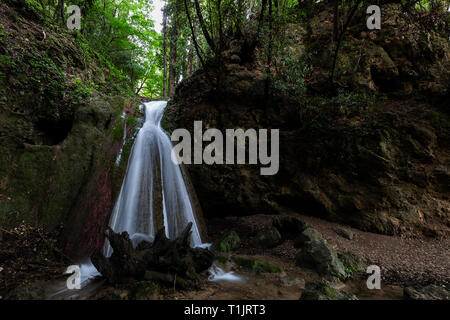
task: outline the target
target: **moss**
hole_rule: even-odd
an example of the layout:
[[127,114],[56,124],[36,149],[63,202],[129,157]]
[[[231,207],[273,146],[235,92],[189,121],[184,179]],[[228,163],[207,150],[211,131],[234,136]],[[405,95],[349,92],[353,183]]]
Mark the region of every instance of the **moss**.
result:
[[300,299],[303,300],[357,300],[357,298],[353,295],[342,292],[333,287],[332,283],[325,281],[316,281],[312,282],[308,282],[306,285],[306,289],[303,291]]
[[348,252],[337,252],[337,256],[344,266],[347,276],[349,276],[355,273],[360,272],[364,272],[367,264],[366,260],[362,257],[351,251],[346,251]]
[[154,300],[158,299],[160,290],[160,287],[155,283],[151,281],[142,281],[140,282],[139,282],[135,285],[134,286],[131,291],[132,298],[135,300]]
[[227,263],[228,259],[228,258],[222,255],[216,255],[215,257],[215,261],[216,261],[222,265],[225,265]]
[[233,250],[239,247],[240,243],[240,239],[237,233],[233,231],[231,231],[226,233],[213,245],[213,249],[219,252],[228,252]]
[[255,259],[240,257],[234,257],[233,260],[238,266],[243,268],[246,269],[251,270],[257,273],[280,273],[284,271],[279,267],[266,262],[262,262]]

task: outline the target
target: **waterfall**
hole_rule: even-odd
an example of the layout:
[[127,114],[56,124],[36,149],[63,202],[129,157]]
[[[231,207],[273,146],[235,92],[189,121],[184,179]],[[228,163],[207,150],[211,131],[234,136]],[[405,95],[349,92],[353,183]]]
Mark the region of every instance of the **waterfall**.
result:
[[[116,232],[128,232],[134,246],[143,240],[152,242],[157,231],[163,227],[168,238],[175,238],[181,233],[189,222],[192,222],[191,247],[209,247],[210,244],[202,242],[195,215],[180,166],[171,160],[172,143],[168,133],[161,128],[161,121],[167,101],[156,101],[144,103],[145,121],[136,138],[131,151],[126,172],[119,195],[113,210],[109,225]],[[238,282],[243,279],[232,272],[225,273],[221,268],[214,265],[210,269],[210,281],[225,281]],[[92,264],[88,263],[81,266],[90,273],[83,277],[83,282],[99,274]],[[104,252],[106,257],[111,256],[113,250],[106,239]]]
[[[134,245],[143,240],[152,241],[159,228],[164,227],[167,238],[176,238],[189,222],[193,222],[191,238],[191,246],[198,246],[202,245],[201,239],[190,197],[184,181],[180,166],[171,161],[172,143],[168,134],[161,128],[161,121],[167,101],[156,101],[144,103],[145,121],[138,133],[131,152],[127,169],[122,186],[111,216],[110,227],[116,232],[127,231]],[[107,243],[105,254],[110,257],[112,249]]]

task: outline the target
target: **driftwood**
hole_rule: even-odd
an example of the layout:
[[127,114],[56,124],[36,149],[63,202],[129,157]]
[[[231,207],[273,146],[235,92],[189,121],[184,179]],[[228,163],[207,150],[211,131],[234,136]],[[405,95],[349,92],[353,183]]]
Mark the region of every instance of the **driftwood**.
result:
[[178,238],[171,240],[165,236],[164,228],[160,229],[156,235],[153,243],[143,241],[134,248],[127,232],[119,234],[114,232],[110,227],[106,229],[105,234],[111,245],[113,252],[110,258],[106,258],[99,250],[95,251],[91,257],[91,261],[100,273],[111,283],[116,283],[125,281],[130,278],[152,280],[159,283],[178,287],[184,289],[199,287],[201,278],[199,274],[207,269],[211,266],[214,259],[214,254],[207,249],[199,248],[191,248],[190,243],[190,239],[192,224],[190,222]]

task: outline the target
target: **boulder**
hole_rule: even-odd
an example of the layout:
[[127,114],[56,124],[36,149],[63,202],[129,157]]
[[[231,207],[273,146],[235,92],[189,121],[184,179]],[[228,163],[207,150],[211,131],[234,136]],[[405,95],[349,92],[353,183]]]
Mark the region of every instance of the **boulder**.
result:
[[322,236],[316,229],[312,228],[308,228],[302,232],[294,241],[294,247],[297,248],[301,248],[306,242],[314,240],[323,240]]
[[353,240],[354,237],[354,233],[351,231],[347,229],[341,228],[333,228],[333,231],[340,236],[344,238],[349,240]]
[[272,226],[267,226],[262,229],[256,234],[255,241],[256,245],[262,248],[273,248],[280,244],[282,239],[281,235],[280,234],[276,228]]
[[278,229],[283,239],[294,239],[306,229],[310,227],[308,223],[301,220],[295,217],[291,216],[275,216],[272,221],[273,226]]
[[352,294],[347,293],[339,290],[334,287],[332,283],[327,281],[323,280],[322,281],[308,282],[306,285],[306,290],[303,291],[301,295],[300,300],[358,300],[357,297]]
[[339,259],[342,263],[343,264],[346,271],[348,275],[355,273],[361,272],[365,272],[367,266],[367,262],[365,258],[362,257],[351,251],[346,251],[348,252],[338,252],[337,254]]
[[240,239],[238,235],[235,231],[228,231],[216,242],[213,244],[212,248],[214,251],[223,252],[229,252],[233,250],[238,248],[240,245]]
[[305,243],[304,246],[296,256],[296,265],[300,267],[304,267],[316,270],[320,275],[339,278],[345,279],[347,276],[344,266],[338,258],[334,249],[324,240],[313,240]]
[[435,285],[429,285],[422,288],[418,288],[408,287],[404,288],[404,297],[409,300],[450,300],[450,291],[446,288]]

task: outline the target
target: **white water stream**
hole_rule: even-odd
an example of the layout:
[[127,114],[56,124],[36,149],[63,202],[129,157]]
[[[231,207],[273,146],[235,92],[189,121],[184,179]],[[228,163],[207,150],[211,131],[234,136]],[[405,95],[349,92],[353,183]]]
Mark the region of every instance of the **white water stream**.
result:
[[[155,215],[162,210],[154,201],[154,193],[158,191],[158,185],[161,181],[162,206],[163,220],[166,235],[169,239],[177,237],[189,222],[193,222],[191,237],[191,247],[206,247],[210,245],[202,242],[191,201],[180,167],[171,160],[172,143],[168,134],[161,126],[161,121],[167,101],[155,101],[144,104],[145,120],[143,126],[138,133],[131,152],[127,169],[118,198],[114,207],[109,225],[116,232],[122,232],[127,231],[134,245],[143,240],[153,241],[156,232],[154,224]],[[237,282],[243,279],[232,272],[227,273],[216,266],[211,266],[209,281],[228,281]],[[99,274],[92,264],[84,264],[81,269],[90,273],[82,275],[83,282]],[[108,241],[105,246],[105,256],[109,257],[113,253]],[[156,172],[160,172],[160,180],[154,176]]]

